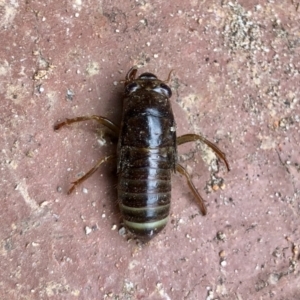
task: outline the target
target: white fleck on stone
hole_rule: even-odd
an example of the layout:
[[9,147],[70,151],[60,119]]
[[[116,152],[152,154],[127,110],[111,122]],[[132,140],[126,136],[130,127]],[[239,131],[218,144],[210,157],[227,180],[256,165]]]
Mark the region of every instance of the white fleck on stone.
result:
[[92,230],[88,225],[87,227],[86,225],[85,230],[86,235],[89,235],[92,231]]
[[224,267],[227,265],[227,262],[224,260],[221,261],[221,266]]

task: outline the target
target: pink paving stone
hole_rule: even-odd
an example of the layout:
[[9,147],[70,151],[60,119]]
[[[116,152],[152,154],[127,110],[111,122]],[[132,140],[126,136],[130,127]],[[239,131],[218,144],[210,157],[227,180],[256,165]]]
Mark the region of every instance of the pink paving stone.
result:
[[[299,72],[300,68],[299,1],[115,1],[55,1],[5,1],[0,4],[1,43],[0,48],[1,144],[0,281],[0,299],[226,299],[300,299],[299,257],[300,235],[300,197]],[[215,160],[210,150],[190,143],[179,149],[181,161],[193,176],[193,181],[207,203],[208,216],[201,215],[184,178],[174,175],[170,221],[165,230],[147,245],[142,245],[122,232],[121,218],[116,204],[116,177],[114,164],[106,165],[68,196],[69,183],[88,170],[99,158],[115,150],[115,142],[96,124],[89,122],[78,124],[54,133],[53,126],[57,121],[78,116],[96,114],[108,117],[118,124],[122,110],[122,86],[119,82],[132,65],[138,65],[142,72],[151,72],[164,79],[171,69],[175,70],[171,81],[173,109],[176,117],[178,134],[200,133],[216,143],[226,154],[232,170],[228,173],[222,164],[215,170]],[[223,180],[222,189],[214,184],[218,178]]]

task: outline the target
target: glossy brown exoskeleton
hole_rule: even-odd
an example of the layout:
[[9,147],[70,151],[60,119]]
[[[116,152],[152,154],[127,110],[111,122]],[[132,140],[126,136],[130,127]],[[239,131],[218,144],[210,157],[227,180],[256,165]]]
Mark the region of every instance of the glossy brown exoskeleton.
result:
[[[167,223],[170,210],[171,190],[171,173],[176,171],[185,176],[189,186],[199,204],[202,214],[206,215],[206,208],[202,198],[194,186],[186,170],[177,161],[177,145],[193,141],[201,141],[211,148],[224,163],[229,171],[229,166],[224,153],[215,145],[200,135],[194,134],[187,134],[176,138],[176,126],[170,100],[172,93],[170,87],[166,84],[171,76],[165,81],[161,81],[154,75],[150,73],[143,73],[136,79],[137,68],[133,67],[127,74],[124,81],[125,87],[122,119],[120,128],[108,119],[100,116],[91,116],[68,119],[64,122],[57,124],[54,129],[58,130],[65,125],[86,120],[95,120],[107,127],[118,137],[117,157],[118,191],[118,201],[124,224],[128,230],[143,240],[149,240],[164,228]],[[94,173],[102,163],[116,157],[115,154],[102,159],[86,174],[74,183],[68,193],[72,192],[76,186]]]

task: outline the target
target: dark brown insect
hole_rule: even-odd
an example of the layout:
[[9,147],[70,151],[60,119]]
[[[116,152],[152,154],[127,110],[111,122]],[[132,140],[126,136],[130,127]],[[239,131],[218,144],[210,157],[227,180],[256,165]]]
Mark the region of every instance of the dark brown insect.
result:
[[93,115],[69,119],[55,126],[55,130],[72,123],[89,120],[95,120],[110,129],[118,138],[117,155],[111,155],[100,160],[91,170],[78,180],[74,182],[68,193],[72,192],[76,186],[85,180],[95,172],[102,163],[117,157],[118,191],[118,201],[124,224],[128,230],[143,240],[149,240],[164,228],[167,223],[170,210],[171,190],[171,173],[176,171],[185,176],[191,190],[199,204],[202,214],[206,215],[207,211],[202,198],[196,189],[184,167],[177,162],[177,146],[191,141],[201,141],[211,148],[224,163],[229,171],[229,166],[224,153],[215,145],[200,135],[194,134],[187,134],[176,138],[176,126],[171,106],[170,99],[172,93],[170,87],[166,84],[170,78],[170,73],[167,81],[161,81],[154,75],[150,73],[143,73],[136,79],[137,68],[133,67],[127,74],[124,83],[125,87],[122,120],[120,128],[115,124],[105,117]]

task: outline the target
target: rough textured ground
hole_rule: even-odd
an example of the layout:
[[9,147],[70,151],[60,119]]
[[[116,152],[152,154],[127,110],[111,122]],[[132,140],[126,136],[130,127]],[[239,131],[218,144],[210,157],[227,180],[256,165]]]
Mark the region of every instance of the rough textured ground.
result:
[[[223,299],[300,299],[299,247],[300,243],[300,179],[299,129],[300,65],[299,1],[216,1],[134,1],[56,0],[35,1],[1,0],[0,5],[0,92],[1,200],[0,223],[0,299]],[[183,177],[173,176],[173,199],[170,221],[166,229],[147,245],[143,246],[123,232],[116,201],[116,178],[114,164],[104,166],[69,197],[66,193],[72,180],[83,174],[101,157],[114,150],[115,141],[93,122],[78,124],[54,133],[53,124],[67,117],[95,114],[103,115],[119,123],[122,109],[122,80],[131,65],[139,65],[141,72],[150,71],[164,80],[171,69],[175,70],[171,83],[174,94],[172,100],[179,133],[201,133],[216,143],[226,153],[232,169],[228,174],[222,164],[217,165],[210,150],[200,145],[189,144],[180,148],[180,159],[187,168],[208,206],[208,216],[202,217]]]

